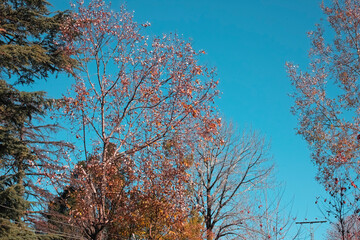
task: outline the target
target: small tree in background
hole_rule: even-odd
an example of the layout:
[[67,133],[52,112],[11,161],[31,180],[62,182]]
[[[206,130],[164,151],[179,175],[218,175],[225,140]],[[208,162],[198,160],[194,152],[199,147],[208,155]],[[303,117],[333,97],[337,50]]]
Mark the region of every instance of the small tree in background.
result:
[[277,187],[261,190],[257,197],[254,197],[250,203],[252,203],[252,207],[249,211],[249,219],[243,226],[242,233],[242,239],[272,239],[277,240],[290,239],[294,240],[299,238],[301,235],[301,229],[294,230],[294,226],[296,217],[291,216],[291,209],[288,203],[286,206],[282,200],[283,192],[280,191],[278,185]]
[[357,239],[356,236],[359,236],[359,231],[358,227],[359,223],[359,214],[358,203],[359,199],[357,197],[353,197],[358,195],[357,190],[357,186],[353,183],[356,188],[352,187],[354,186],[349,187],[345,184],[342,184],[347,181],[336,178],[334,180],[335,184],[327,187],[329,187],[328,192],[329,196],[326,198],[318,198],[316,202],[324,216],[331,224],[331,228],[328,232],[328,237],[331,239],[336,239],[334,238],[345,240],[353,239]]
[[[346,217],[343,222],[343,223],[336,222],[331,224],[331,228],[328,230],[327,235],[327,239],[330,240],[337,240],[339,239],[344,240],[348,240],[359,239],[360,237],[360,233],[359,218],[357,214],[353,215],[351,215]],[[343,229],[340,227],[344,227]]]

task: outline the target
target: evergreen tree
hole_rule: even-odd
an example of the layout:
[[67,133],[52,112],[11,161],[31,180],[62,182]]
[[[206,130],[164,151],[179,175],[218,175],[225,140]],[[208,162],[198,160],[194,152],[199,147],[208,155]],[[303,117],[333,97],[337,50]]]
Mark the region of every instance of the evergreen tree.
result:
[[46,7],[50,6],[46,0],[0,0],[0,71],[2,75],[6,74],[9,77],[16,75],[18,83],[32,83],[36,79],[48,77],[48,74],[56,72],[74,63],[64,52],[59,46],[58,37],[60,33],[60,24],[66,16],[67,12],[60,12],[52,16]]
[[25,92],[17,90],[11,83],[31,84],[38,79],[46,79],[48,75],[65,69],[75,63],[64,51],[59,43],[60,24],[67,15],[66,11],[53,14],[48,10],[49,2],[42,0],[0,0],[0,128],[0,239],[38,239],[37,234],[24,223],[24,217],[31,204],[27,199],[30,191],[26,190],[33,185],[28,175],[36,175],[36,169],[46,166],[55,170],[57,166],[53,163],[46,163],[55,151],[54,146],[60,147],[66,145],[61,142],[49,142],[43,131],[54,130],[56,126],[47,124],[40,126],[36,124],[43,116],[53,101],[46,98],[45,92]]
[[26,239],[30,239],[29,235],[33,235],[33,232],[26,228],[22,222],[22,218],[29,207],[30,203],[24,199],[25,189],[23,180],[30,161],[34,160],[35,156],[31,152],[24,140],[25,128],[31,124],[31,116],[42,113],[42,105],[45,101],[42,93],[28,93],[18,91],[4,81],[0,79],[0,165],[1,169],[0,182],[0,235],[5,239],[24,239],[24,234],[26,234]]

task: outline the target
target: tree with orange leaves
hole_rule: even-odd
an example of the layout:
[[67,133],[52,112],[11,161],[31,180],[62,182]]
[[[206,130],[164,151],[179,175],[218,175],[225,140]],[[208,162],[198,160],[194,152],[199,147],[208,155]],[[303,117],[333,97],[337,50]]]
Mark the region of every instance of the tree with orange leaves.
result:
[[[359,78],[360,74],[360,35],[359,31],[360,23],[360,2],[356,0],[332,0],[328,7],[322,3],[322,9],[327,18],[327,22],[332,30],[331,35],[326,35],[324,25],[318,25],[315,31],[308,32],[312,46],[309,53],[310,61],[309,69],[305,71],[299,70],[297,66],[290,63],[287,64],[287,70],[295,90],[293,96],[295,103],[291,111],[299,117],[298,134],[302,135],[309,144],[312,152],[312,158],[319,170],[318,180],[329,189],[328,185],[336,186],[335,179],[342,179],[348,185],[357,185],[360,168],[359,162],[360,152],[360,116],[359,112],[360,102]],[[332,41],[327,41],[327,39],[332,37]]]
[[[342,189],[351,189],[356,190],[359,184],[360,162],[360,87],[359,81],[360,73],[360,0],[332,0],[328,5],[322,4],[322,9],[327,18],[328,28],[323,24],[318,24],[315,31],[308,32],[312,46],[309,53],[310,63],[308,70],[302,71],[295,65],[288,63],[287,70],[295,90],[293,97],[295,101],[292,111],[299,119],[298,134],[302,135],[308,143],[312,152],[312,158],[319,171],[317,178],[331,195],[335,192],[341,196],[345,193]],[[341,207],[347,205],[341,200],[339,206],[332,204],[332,211],[335,216],[342,216],[341,220],[334,220],[340,223],[340,235],[345,236],[345,228],[343,224],[345,217]],[[359,208],[358,202],[359,194],[354,190],[347,203],[355,209]],[[332,34],[325,34],[325,29],[330,30]],[[340,192],[337,186],[342,186]],[[332,203],[336,202],[333,197]]]
[[133,21],[133,16],[122,8],[120,13],[113,12],[102,0],[92,0],[87,4],[79,0],[74,6],[74,13],[62,27],[65,50],[80,62],[77,69],[68,69],[76,81],[71,92],[64,99],[63,117],[68,120],[77,139],[77,148],[73,158],[75,162],[86,159],[86,164],[77,164],[74,173],[76,177],[71,180],[76,186],[78,198],[70,213],[70,222],[74,222],[83,232],[87,239],[114,239],[107,230],[112,224],[133,221],[136,227],[141,226],[145,215],[150,219],[144,219],[146,239],[156,239],[169,233],[172,228],[167,226],[186,219],[189,211],[186,192],[189,177],[186,171],[191,163],[194,139],[201,138],[208,139],[216,130],[221,121],[213,114],[214,110],[212,103],[217,94],[216,88],[215,71],[199,64],[199,58],[205,51],[195,51],[190,44],[173,34],[150,38],[142,33],[149,23],[140,25]]

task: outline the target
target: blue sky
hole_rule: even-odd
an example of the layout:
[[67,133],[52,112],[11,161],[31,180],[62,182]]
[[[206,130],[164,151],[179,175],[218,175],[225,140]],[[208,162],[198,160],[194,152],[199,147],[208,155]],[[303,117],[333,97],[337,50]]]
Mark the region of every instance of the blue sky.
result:
[[[183,35],[185,39],[191,39],[196,49],[204,49],[207,53],[204,60],[208,65],[217,67],[218,76],[220,80],[221,99],[216,102],[225,119],[233,121],[240,129],[253,128],[266,135],[272,146],[271,151],[276,167],[276,178],[286,186],[283,201],[288,202],[292,201],[292,209],[298,220],[322,218],[321,214],[314,202],[317,196],[326,195],[322,188],[315,180],[316,170],[310,159],[310,153],[304,140],[296,134],[295,128],[297,124],[296,117],[291,115],[290,110],[293,101],[288,95],[292,90],[291,85],[284,66],[286,61],[290,61],[300,65],[304,69],[308,66],[307,52],[310,46],[306,33],[314,28],[323,16],[320,9],[321,0],[254,0],[250,1],[240,0],[231,0],[225,1],[210,0],[128,0],[127,9],[135,11],[135,20],[141,23],[148,21],[152,24],[147,33],[158,35],[165,33],[175,32]],[[58,86],[48,81],[46,89],[51,96],[58,97],[60,92]],[[68,8],[67,1],[50,1],[56,10]],[[326,224],[317,231],[315,236],[320,239],[325,232]],[[117,10],[123,1],[112,0],[112,9]],[[63,85],[66,86],[69,80],[62,76]]]

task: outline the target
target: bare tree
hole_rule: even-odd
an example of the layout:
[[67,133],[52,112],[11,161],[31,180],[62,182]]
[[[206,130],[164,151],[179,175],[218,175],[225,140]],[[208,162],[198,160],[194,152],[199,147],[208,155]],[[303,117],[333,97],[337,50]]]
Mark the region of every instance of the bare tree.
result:
[[219,134],[215,136],[212,141],[204,141],[200,143],[195,156],[194,171],[193,175],[194,179],[194,201],[204,219],[206,231],[206,238],[209,240],[214,240],[222,238],[227,238],[240,237],[245,221],[252,220],[251,213],[251,207],[248,198],[252,191],[262,186],[274,167],[269,162],[268,145],[263,137],[252,131],[240,134],[235,134],[231,125],[226,125],[221,129]]
[[267,188],[260,191],[256,201],[252,201],[252,205],[251,220],[244,223],[242,238],[240,239],[262,239],[266,240],[270,239],[277,240],[290,239],[294,240],[301,236],[301,228],[294,229],[296,218],[291,215],[291,204],[282,202],[282,197],[285,191],[278,186],[275,188]]

